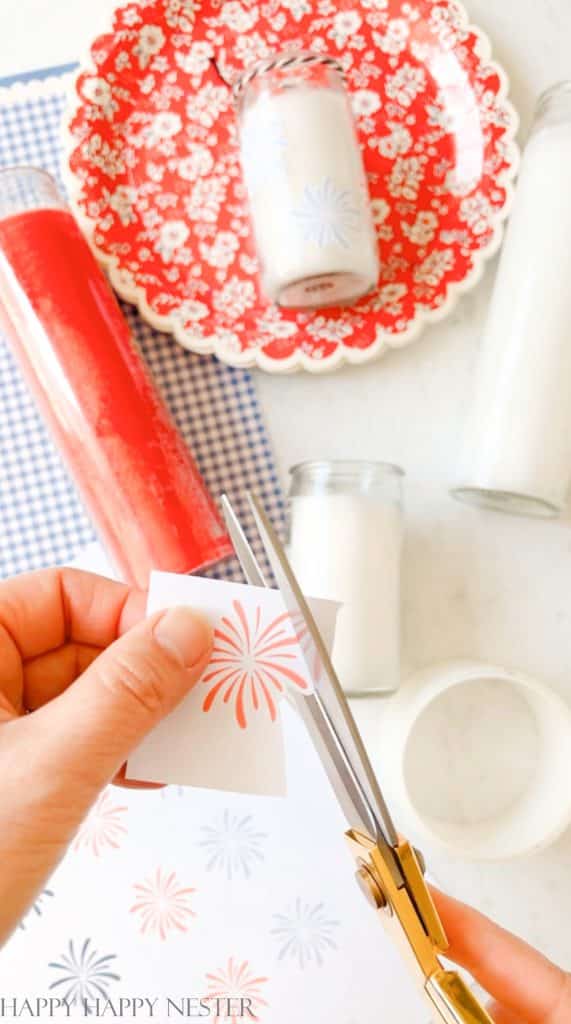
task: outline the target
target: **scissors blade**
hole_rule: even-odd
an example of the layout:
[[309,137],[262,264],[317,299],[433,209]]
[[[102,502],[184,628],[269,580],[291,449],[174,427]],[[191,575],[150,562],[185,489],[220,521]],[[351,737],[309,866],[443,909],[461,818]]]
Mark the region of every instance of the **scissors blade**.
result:
[[226,526],[245,577],[248,583],[255,586],[267,587],[268,585],[261,568],[256,558],[234,509],[227,495],[223,494],[221,498],[221,507]]
[[[292,693],[292,701],[308,732],[347,820],[353,826],[377,838],[377,825],[352,770],[347,756],[341,748],[333,727],[318,694],[300,696]],[[221,505],[225,522],[237,556],[247,582],[256,586],[269,586],[233,507],[227,495],[221,495]]]
[[330,659],[328,651],[284,551],[260,502],[254,495],[249,494],[248,499],[274,575],[288,611],[302,619],[307,630],[309,643],[322,669],[320,682],[316,681],[310,665],[312,658],[307,656],[307,650],[301,650],[316,684],[317,692],[339,746],[344,753],[376,823],[378,832],[389,846],[398,846],[398,835],[369,759],[361,737]]

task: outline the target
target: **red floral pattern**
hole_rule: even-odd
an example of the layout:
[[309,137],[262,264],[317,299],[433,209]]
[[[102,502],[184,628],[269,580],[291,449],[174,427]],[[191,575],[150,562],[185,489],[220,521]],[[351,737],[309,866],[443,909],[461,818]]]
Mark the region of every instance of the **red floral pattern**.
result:
[[[517,161],[515,114],[506,99],[505,75],[489,59],[486,39],[468,24],[464,9],[452,0],[371,0],[333,3],[329,0],[201,0],[142,0],[119,7],[110,33],[97,39],[92,49],[93,67],[77,77],[79,103],[70,123],[74,148],[70,158],[76,206],[120,294],[139,303],[143,313],[158,327],[171,330],[182,344],[198,352],[213,352],[236,366],[257,363],[267,369],[325,369],[346,360],[358,362],[414,338],[422,322],[445,314],[457,292],[476,280],[483,260],[497,246]],[[299,314],[278,311],[261,295],[236,142],[236,122],[230,91],[215,71],[213,56],[229,80],[261,57],[292,47],[333,54],[344,64],[370,184],[382,266],[379,288],[351,309]]]

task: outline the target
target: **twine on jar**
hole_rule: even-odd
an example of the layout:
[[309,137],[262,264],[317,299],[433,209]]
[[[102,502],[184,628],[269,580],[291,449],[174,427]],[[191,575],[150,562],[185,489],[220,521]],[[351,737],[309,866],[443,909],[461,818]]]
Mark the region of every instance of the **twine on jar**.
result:
[[232,87],[233,97],[236,102],[254,78],[272,71],[320,64],[331,67],[344,79],[344,72],[340,62],[331,56],[305,52],[291,52],[273,56],[261,62],[244,72]]

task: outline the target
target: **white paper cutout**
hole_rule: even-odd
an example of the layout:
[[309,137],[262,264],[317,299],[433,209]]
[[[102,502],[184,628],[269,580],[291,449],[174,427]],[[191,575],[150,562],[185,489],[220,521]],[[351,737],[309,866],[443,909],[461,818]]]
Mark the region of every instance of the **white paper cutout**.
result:
[[[200,609],[216,630],[212,660],[202,677],[178,709],[160,723],[129,758],[127,778],[271,796],[285,794],[285,761],[279,705],[289,691],[309,692],[313,685],[296,636],[295,620],[287,613],[279,591],[196,577],[156,572],[151,575],[147,613],[185,603]],[[311,606],[327,646],[331,649],[338,606],[332,602],[312,599]]]

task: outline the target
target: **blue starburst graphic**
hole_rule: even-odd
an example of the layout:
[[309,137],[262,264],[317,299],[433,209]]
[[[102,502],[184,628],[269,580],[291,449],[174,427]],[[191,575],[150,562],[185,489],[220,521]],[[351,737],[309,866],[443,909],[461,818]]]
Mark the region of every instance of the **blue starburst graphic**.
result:
[[313,905],[304,903],[299,897],[291,914],[274,914],[275,926],[271,933],[276,936],[280,944],[278,959],[294,958],[302,970],[313,961],[320,967],[323,963],[323,957],[326,952],[337,948],[333,935],[340,922],[330,918],[326,913],[323,903]]
[[84,1003],[85,1013],[89,1014],[89,1008],[85,1001],[99,997],[107,998],[110,983],[120,980],[120,976],[111,970],[112,962],[117,959],[115,954],[100,955],[92,945],[91,938],[86,938],[76,952],[73,940],[69,941],[67,951],[60,955],[60,961],[50,962],[48,966],[54,970],[60,972],[60,976],[49,985],[50,990],[59,989],[63,994],[63,998],[68,1005]]
[[303,191],[303,198],[299,207],[292,211],[292,216],[301,229],[304,240],[314,243],[321,248],[328,245],[338,245],[346,249],[350,244],[351,238],[362,229],[362,213],[349,190],[338,188],[330,177],[314,187],[307,185]]
[[44,904],[47,898],[53,898],[54,894],[52,890],[45,888],[38,896],[24,917],[19,923],[19,927],[23,930],[25,930],[31,918],[35,915],[38,917],[42,916],[44,908]]
[[224,872],[229,880],[239,875],[249,878],[255,865],[264,861],[263,843],[267,836],[254,828],[251,816],[242,817],[230,814],[226,809],[220,822],[212,826],[202,826],[201,831],[205,837],[197,844],[207,850],[208,858],[206,866],[207,871],[219,870]]

